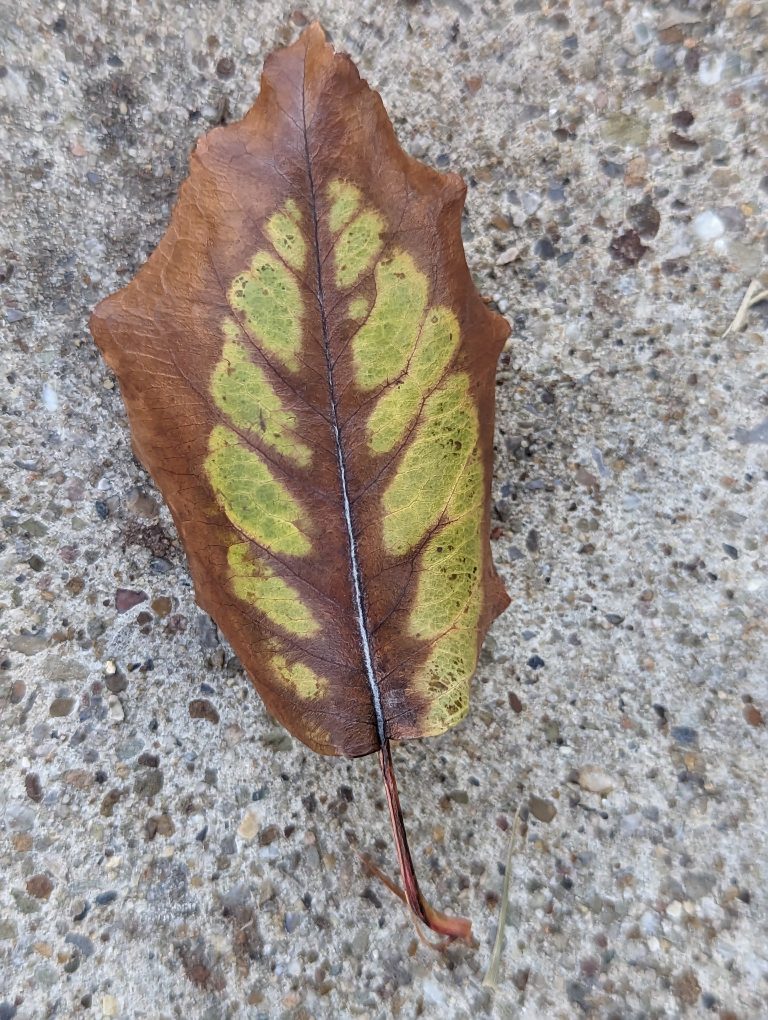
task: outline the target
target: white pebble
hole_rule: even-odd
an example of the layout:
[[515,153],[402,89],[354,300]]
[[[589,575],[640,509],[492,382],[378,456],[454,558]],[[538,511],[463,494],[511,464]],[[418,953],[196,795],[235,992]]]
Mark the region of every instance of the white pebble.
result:
[[47,381],[42,388],[42,400],[46,410],[52,413],[58,409],[59,403],[58,396],[54,388]]
[[244,814],[237,831],[237,835],[245,842],[250,842],[257,836],[260,826],[260,817],[258,813],[252,809],[248,809]]
[[682,915],[682,902],[673,899],[666,908],[666,914],[673,920],[679,920]]
[[699,79],[702,84],[709,86],[719,84],[725,64],[725,57],[717,54],[708,54],[701,60],[699,70]]
[[585,766],[578,772],[578,783],[581,788],[589,792],[605,795],[613,790],[617,783],[603,771],[596,767],[590,766]]
[[724,233],[725,229],[723,222],[714,212],[708,210],[699,214],[693,221],[692,227],[695,234],[700,240],[707,241],[714,240],[721,237]]
[[122,722],[125,718],[124,710],[119,698],[113,694],[108,699],[108,709],[110,718],[112,722]]

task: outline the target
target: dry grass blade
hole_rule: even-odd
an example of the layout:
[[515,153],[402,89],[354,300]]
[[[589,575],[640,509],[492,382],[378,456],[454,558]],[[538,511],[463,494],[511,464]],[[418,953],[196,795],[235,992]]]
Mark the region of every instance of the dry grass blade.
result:
[[768,289],[759,290],[762,285],[759,280],[755,279],[750,282],[736,315],[731,323],[721,337],[724,338],[730,334],[738,331],[744,324],[748,311],[757,304],[768,299]]
[[496,937],[488,969],[483,981],[484,986],[494,989],[498,987],[500,966],[505,937],[506,918],[508,910],[510,881],[512,860],[518,828],[519,818],[522,801],[521,799],[516,810],[509,840],[499,917]]

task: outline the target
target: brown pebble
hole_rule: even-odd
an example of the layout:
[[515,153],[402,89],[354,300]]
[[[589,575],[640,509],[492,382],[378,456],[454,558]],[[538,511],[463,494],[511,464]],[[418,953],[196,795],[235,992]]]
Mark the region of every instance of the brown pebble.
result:
[[758,708],[752,704],[746,704],[743,710],[744,718],[749,725],[755,727],[763,727],[765,724],[764,717]]
[[220,718],[218,712],[212,703],[207,699],[202,698],[192,700],[189,704],[189,714],[192,719],[203,719],[217,725]]
[[674,113],[671,118],[672,122],[677,129],[686,130],[694,123],[695,119],[693,113],[684,109]]
[[118,694],[126,690],[128,686],[128,678],[119,670],[106,678],[106,686],[110,693],[114,694]]
[[157,835],[164,837],[171,837],[175,832],[175,827],[172,818],[166,813],[156,816],[150,816],[146,821],[144,826],[146,838],[151,841]]
[[232,77],[235,70],[235,62],[233,58],[228,56],[224,56],[219,59],[216,66],[216,72],[219,77],[225,79]]
[[28,797],[35,802],[39,802],[43,799],[43,794],[39,776],[37,773],[27,772],[24,779],[25,790]]
[[137,605],[147,600],[148,596],[145,592],[119,588],[115,594],[115,608],[119,614],[127,612]]
[[545,823],[551,822],[557,814],[557,810],[554,804],[550,801],[532,794],[528,800],[528,804],[530,812],[536,819]]
[[47,900],[50,896],[53,889],[53,884],[47,876],[42,874],[38,874],[29,879],[26,884],[27,892],[36,899]]
[[26,693],[26,686],[24,682],[20,680],[16,680],[12,686],[10,694],[10,704],[15,705],[22,701]]
[[49,715],[53,717],[64,717],[70,714],[74,706],[74,699],[70,697],[58,697],[52,702],[49,708]]
[[159,618],[164,618],[168,616],[172,609],[172,599],[167,596],[159,596],[151,601],[151,608]]
[[672,989],[674,994],[680,1001],[686,1005],[692,1006],[697,1003],[701,990],[700,985],[696,976],[692,969],[687,968],[674,977],[672,983]]
[[609,253],[626,267],[635,266],[650,248],[642,244],[639,234],[634,230],[629,230],[613,238],[609,246]]
[[273,842],[280,836],[280,831],[278,827],[274,825],[270,825],[261,831],[258,838],[259,845],[264,846],[270,845]]
[[520,714],[523,710],[524,707],[522,702],[516,693],[512,691],[508,691],[508,697],[509,705],[516,714]]
[[699,143],[695,140],[682,135],[677,132],[673,131],[668,133],[668,142],[671,148],[678,151],[696,151],[699,147]]

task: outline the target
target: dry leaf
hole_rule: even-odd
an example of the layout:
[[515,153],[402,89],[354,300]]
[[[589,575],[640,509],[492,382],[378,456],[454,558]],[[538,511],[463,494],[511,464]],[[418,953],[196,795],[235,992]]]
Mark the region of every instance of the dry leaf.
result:
[[505,320],[487,309],[470,280],[459,233],[465,186],[458,176],[437,174],[401,151],[378,94],[369,89],[348,57],[334,53],[315,24],[294,45],[267,58],[259,100],[241,122],[212,131],[197,144],[168,232],[130,285],[103,301],[92,315],[92,333],[119,380],[131,425],[135,453],[159,484],[187,551],[198,602],[213,617],[238,654],[269,710],[297,737],[320,753],[351,755],[379,752],[407,901],[420,920],[450,937],[469,937],[469,923],[435,914],[422,899],[409,855],[388,742],[442,733],[467,714],[470,680],[487,626],[509,601],[491,562],[489,534],[495,363],[509,331]]

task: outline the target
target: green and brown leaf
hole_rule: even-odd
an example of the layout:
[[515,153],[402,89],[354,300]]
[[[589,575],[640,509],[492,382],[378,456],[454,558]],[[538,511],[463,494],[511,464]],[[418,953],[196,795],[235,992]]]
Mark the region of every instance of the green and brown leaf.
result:
[[335,53],[314,25],[292,46],[267,59],[259,99],[242,122],[214,130],[198,143],[167,234],[131,284],[99,304],[92,318],[93,335],[120,381],[137,455],[152,474],[170,507],[188,555],[199,604],[212,615],[235,649],[271,713],[310,748],[326,754],[380,754],[408,901],[423,920],[449,935],[468,933],[426,908],[413,876],[391,765],[389,741],[439,734],[460,721],[468,710],[470,680],[487,626],[509,601],[491,562],[488,532],[496,360],[509,330],[505,320],[487,309],[471,282],[459,236],[464,184],[412,160],[400,149],[380,99],[361,79],[349,58]]

